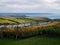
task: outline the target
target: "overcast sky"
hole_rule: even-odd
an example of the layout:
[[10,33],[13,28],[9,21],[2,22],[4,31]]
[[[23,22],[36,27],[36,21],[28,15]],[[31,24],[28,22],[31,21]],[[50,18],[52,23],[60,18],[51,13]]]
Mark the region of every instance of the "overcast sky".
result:
[[22,12],[23,13],[29,12],[36,13],[34,12],[39,13],[48,13],[46,12],[51,13],[59,13],[60,11],[60,0],[0,0],[0,13],[3,12],[3,13],[6,12],[20,12],[21,13]]

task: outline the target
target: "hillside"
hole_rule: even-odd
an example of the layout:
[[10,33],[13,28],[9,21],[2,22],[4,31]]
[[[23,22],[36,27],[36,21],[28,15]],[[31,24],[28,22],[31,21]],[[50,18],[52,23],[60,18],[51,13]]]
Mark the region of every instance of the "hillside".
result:
[[18,17],[12,17],[8,16],[10,17],[7,16],[3,17],[5,16],[1,17],[0,18],[0,24],[13,24],[24,23],[37,21],[42,22],[50,21],[50,19],[49,18],[41,17],[36,17],[30,18]]

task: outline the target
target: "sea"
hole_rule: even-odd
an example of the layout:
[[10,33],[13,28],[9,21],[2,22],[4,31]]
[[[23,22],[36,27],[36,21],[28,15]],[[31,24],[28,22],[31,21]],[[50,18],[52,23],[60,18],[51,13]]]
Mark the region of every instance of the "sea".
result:
[[0,13],[0,17],[2,15],[17,15],[17,16],[21,15],[25,16],[23,15],[34,17],[46,17],[52,19],[60,19],[60,14],[58,13]]
[[60,14],[52,13],[32,13],[34,14],[30,13],[32,14],[27,14],[25,15],[36,17],[46,17],[52,19],[60,19]]

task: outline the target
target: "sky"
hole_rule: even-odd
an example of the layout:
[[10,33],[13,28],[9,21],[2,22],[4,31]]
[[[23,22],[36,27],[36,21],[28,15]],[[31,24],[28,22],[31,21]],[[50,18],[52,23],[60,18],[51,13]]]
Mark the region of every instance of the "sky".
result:
[[0,0],[0,13],[10,13],[8,12],[12,13],[10,12],[15,13],[13,12],[20,13],[59,13],[60,11],[60,0]]

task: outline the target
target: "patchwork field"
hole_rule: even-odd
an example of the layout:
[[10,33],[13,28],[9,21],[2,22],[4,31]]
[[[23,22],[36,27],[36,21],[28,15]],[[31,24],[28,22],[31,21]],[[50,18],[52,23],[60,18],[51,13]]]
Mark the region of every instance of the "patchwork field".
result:
[[14,18],[10,17],[3,17],[1,18],[0,16],[0,24],[14,24],[21,23],[25,23],[35,21],[40,22],[44,21],[42,22],[46,21],[50,20],[48,18],[40,17],[28,18],[16,18],[12,17]]
[[0,24],[12,24],[21,23],[32,22],[32,20],[31,19],[21,18],[0,18]]

